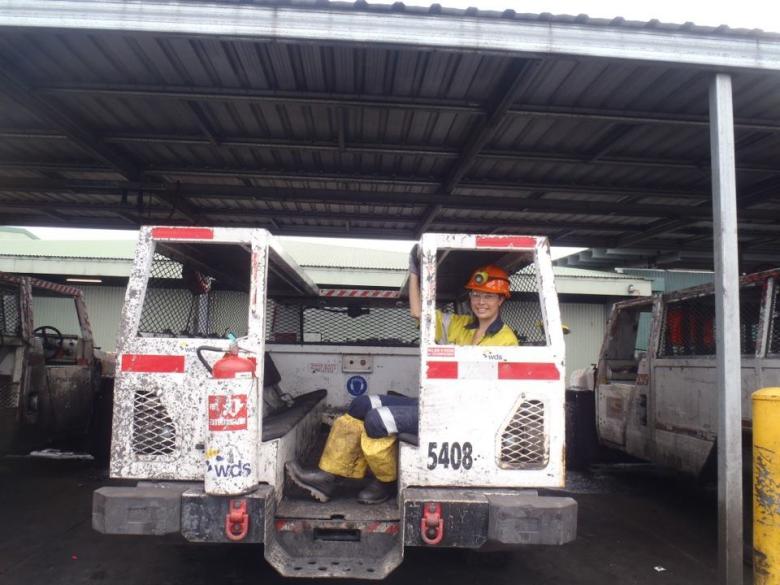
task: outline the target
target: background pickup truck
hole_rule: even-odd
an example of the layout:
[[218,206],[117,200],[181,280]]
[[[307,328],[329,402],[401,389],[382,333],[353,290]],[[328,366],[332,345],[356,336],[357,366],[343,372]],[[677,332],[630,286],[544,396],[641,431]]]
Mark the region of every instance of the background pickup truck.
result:
[[[95,348],[83,296],[79,289],[33,278],[0,272],[0,454],[23,453],[54,444],[88,450],[101,459],[107,456],[110,440],[111,399],[115,358]],[[56,308],[57,323],[45,323],[33,314],[40,309],[41,314],[50,314]]]

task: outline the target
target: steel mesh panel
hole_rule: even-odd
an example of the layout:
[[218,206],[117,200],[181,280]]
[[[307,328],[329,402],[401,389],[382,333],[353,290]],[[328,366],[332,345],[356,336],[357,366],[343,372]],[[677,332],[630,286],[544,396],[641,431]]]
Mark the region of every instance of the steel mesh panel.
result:
[[297,344],[302,343],[301,334],[302,307],[299,305],[289,305],[280,303],[268,298],[266,306],[266,342],[273,343],[284,343]]
[[313,308],[305,308],[303,315],[303,325],[304,341],[316,343],[358,345],[393,346],[413,345],[419,338],[419,332],[416,322],[410,315],[407,307],[385,307]]
[[14,286],[0,285],[0,334],[7,336],[21,336],[21,324],[18,292],[18,288]]
[[545,411],[543,402],[539,400],[529,400],[523,402],[518,406],[509,422],[501,434],[500,444],[499,467],[506,469],[541,469],[547,466],[549,456],[545,431]]
[[386,305],[382,306],[370,305],[347,305],[311,306],[281,303],[269,300],[267,305],[266,340],[272,343],[390,346],[411,346],[419,343],[419,330],[406,305]]
[[189,269],[177,261],[158,253],[154,257],[143,306],[139,328],[139,336],[176,337],[224,337],[231,332],[240,337],[247,335],[248,313],[248,293],[241,291],[214,289],[216,280],[209,276]]
[[228,333],[232,333],[239,337],[247,336],[248,330],[249,295],[245,292],[217,290],[211,292],[208,296],[208,322],[207,331],[209,336],[226,337]]
[[535,265],[532,264],[510,276],[510,290],[513,296],[503,304],[501,310],[502,318],[507,325],[515,331],[521,345],[547,345],[547,340],[542,311]]
[[744,355],[754,355],[757,348],[761,311],[761,306],[764,295],[764,290],[762,286],[752,286],[740,289],[740,341],[741,353]]
[[18,384],[13,384],[11,376],[0,376],[0,408],[15,408],[18,406],[19,396],[19,388]]
[[[659,350],[659,357],[688,356],[711,356],[716,354],[715,301],[714,294],[706,294],[695,297],[667,302]],[[759,285],[740,289],[740,346],[742,355],[753,355],[756,350],[762,294],[762,289]]]
[[135,390],[133,405],[132,450],[136,455],[165,455],[174,452],[176,441],[176,430],[166,408],[162,404],[156,392],[152,390]]
[[775,354],[780,354],[780,282],[775,282],[775,291],[771,309],[771,319],[769,336],[768,353]]

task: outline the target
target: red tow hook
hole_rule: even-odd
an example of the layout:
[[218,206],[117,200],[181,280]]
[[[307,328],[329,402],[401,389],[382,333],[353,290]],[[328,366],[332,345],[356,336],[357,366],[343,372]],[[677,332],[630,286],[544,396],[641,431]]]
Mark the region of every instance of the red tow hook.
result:
[[439,544],[442,540],[444,535],[444,523],[441,511],[441,504],[432,502],[423,504],[423,512],[421,522],[421,537],[424,543],[431,545]]
[[232,541],[238,541],[242,540],[247,536],[249,527],[249,517],[247,511],[247,503],[245,499],[233,499],[229,501],[229,510],[225,519],[225,532],[228,539]]

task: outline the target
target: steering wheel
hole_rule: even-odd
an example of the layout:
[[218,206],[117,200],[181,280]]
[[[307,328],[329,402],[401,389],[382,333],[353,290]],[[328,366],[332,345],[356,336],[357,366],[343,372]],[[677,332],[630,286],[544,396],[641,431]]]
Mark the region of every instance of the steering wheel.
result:
[[[52,326],[41,326],[33,329],[33,334],[41,337],[42,339],[44,352],[44,358],[48,360],[53,359],[58,353],[62,347],[64,340],[62,333],[56,328]],[[51,332],[51,337],[56,336],[56,341],[51,340],[50,335],[47,331]]]

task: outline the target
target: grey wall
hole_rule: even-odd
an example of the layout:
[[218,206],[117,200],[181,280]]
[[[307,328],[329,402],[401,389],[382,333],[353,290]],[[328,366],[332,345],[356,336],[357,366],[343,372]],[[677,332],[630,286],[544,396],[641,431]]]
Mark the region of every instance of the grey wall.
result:
[[[124,299],[125,287],[99,286],[79,286],[83,292],[96,345],[106,351],[114,351],[115,348],[121,310]],[[56,327],[64,334],[73,334],[78,332],[78,324],[75,312],[75,305],[72,300],[52,297],[33,297],[34,326],[48,325]]]
[[651,279],[653,280],[652,288],[653,292],[669,292],[700,285],[712,283],[714,276],[712,272],[699,272],[675,271],[644,269],[623,269],[623,274]]
[[612,304],[568,303],[561,303],[561,312],[562,322],[569,327],[571,332],[564,337],[566,349],[566,366],[567,374],[566,379],[567,385],[571,372],[597,362],[597,358],[606,329],[606,323]]

